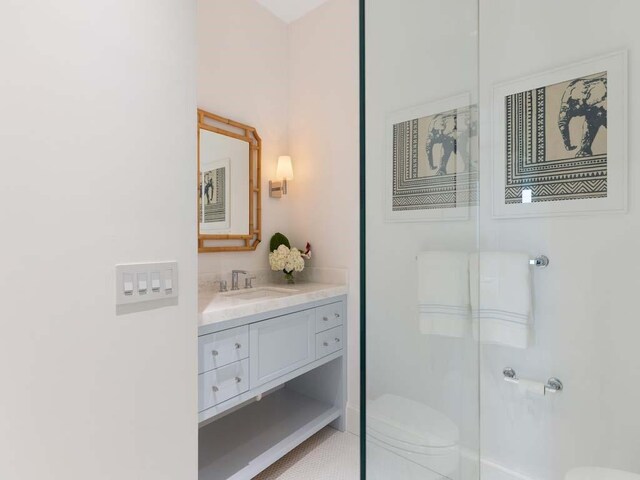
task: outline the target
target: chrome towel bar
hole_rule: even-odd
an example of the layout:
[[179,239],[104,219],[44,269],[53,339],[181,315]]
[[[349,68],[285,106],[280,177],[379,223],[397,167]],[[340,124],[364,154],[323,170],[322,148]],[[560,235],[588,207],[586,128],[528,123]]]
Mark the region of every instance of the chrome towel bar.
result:
[[[550,262],[549,258],[545,255],[540,255],[535,258],[529,260],[529,264],[538,267],[543,267],[541,268],[547,267],[550,263]],[[418,260],[418,256],[415,256],[415,260]]]

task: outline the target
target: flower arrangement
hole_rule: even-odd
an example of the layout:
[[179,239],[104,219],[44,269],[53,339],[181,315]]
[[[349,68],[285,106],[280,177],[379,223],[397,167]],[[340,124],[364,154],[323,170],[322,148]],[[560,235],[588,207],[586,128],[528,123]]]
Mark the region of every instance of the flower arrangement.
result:
[[311,244],[307,242],[304,252],[296,248],[292,248],[289,241],[286,236],[278,232],[271,237],[270,244],[269,263],[273,271],[282,271],[285,275],[287,282],[291,284],[295,283],[293,273],[303,271],[305,264],[304,259],[311,259]]

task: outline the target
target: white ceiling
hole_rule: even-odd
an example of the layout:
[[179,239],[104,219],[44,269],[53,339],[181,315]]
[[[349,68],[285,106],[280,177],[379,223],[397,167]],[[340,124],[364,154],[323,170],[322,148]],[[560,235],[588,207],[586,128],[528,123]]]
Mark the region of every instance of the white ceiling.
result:
[[327,1],[328,0],[255,0],[260,4],[269,10],[275,15],[287,23],[292,22],[302,17],[309,12]]

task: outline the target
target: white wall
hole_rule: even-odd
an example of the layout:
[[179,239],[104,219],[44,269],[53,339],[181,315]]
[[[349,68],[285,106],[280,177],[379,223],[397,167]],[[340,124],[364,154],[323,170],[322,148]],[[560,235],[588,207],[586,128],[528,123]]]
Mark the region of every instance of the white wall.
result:
[[198,256],[200,275],[218,274],[229,276],[232,269],[256,270],[268,268],[267,256],[270,237],[278,230],[287,235],[291,233],[290,217],[293,200],[291,196],[280,199],[273,199],[268,196],[268,181],[274,178],[278,156],[288,154],[288,95],[289,89],[288,56],[289,45],[287,25],[258,4],[255,0],[198,0],[197,24],[198,28],[198,58],[197,91],[198,107],[223,116],[255,127],[262,139],[263,151],[262,159],[263,231],[262,242],[255,252],[205,253]]
[[[2,311],[0,326],[0,426],[0,479],[195,479],[197,474],[196,369],[196,260],[195,215],[184,215],[193,208],[193,179],[195,175],[195,4],[181,0],[89,2],[74,0],[55,2],[36,0],[29,2],[4,2],[0,19],[0,55],[3,60],[3,74],[0,78],[0,157],[3,161],[0,182],[2,268],[0,272]],[[178,306],[119,316],[115,316],[115,263],[177,259],[179,263],[180,298]]]
[[[595,0],[536,1],[514,0],[480,0],[480,52],[482,159],[482,216],[480,220],[481,244],[483,248],[544,253],[550,257],[551,265],[547,270],[535,271],[536,345],[527,351],[485,346],[482,355],[482,449],[484,455],[512,469],[539,480],[560,480],[568,468],[584,465],[596,465],[640,472],[639,444],[640,426],[640,387],[636,381],[640,367],[638,344],[640,333],[637,310],[638,265],[635,259],[640,233],[640,216],[637,190],[640,174],[637,164],[638,141],[634,131],[640,108],[636,90],[640,52],[640,35],[637,28],[640,4],[633,0],[602,2]],[[617,50],[630,48],[629,147],[629,214],[496,221],[490,219],[490,115],[492,86],[496,83],[519,78]],[[566,391],[552,398],[528,400],[521,398],[501,380],[501,370],[508,364],[522,376],[543,380],[555,375],[565,382]]]
[[330,0],[291,25],[289,34],[290,64],[289,126],[290,152],[294,160],[295,180],[290,183],[292,205],[292,239],[301,246],[308,240],[312,242],[314,255],[311,264],[316,267],[335,267],[347,269],[349,273],[348,349],[349,393],[349,429],[357,433],[359,402],[359,128],[359,77],[358,0]]

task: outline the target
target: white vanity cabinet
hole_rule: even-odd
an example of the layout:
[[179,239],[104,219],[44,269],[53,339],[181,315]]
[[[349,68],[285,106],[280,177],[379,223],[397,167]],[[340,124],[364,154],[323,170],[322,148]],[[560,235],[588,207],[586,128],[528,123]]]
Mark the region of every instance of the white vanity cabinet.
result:
[[345,324],[346,297],[342,295],[199,327],[198,387],[199,391],[199,480],[249,480],[323,427],[330,424],[343,431],[345,427],[346,386]]

